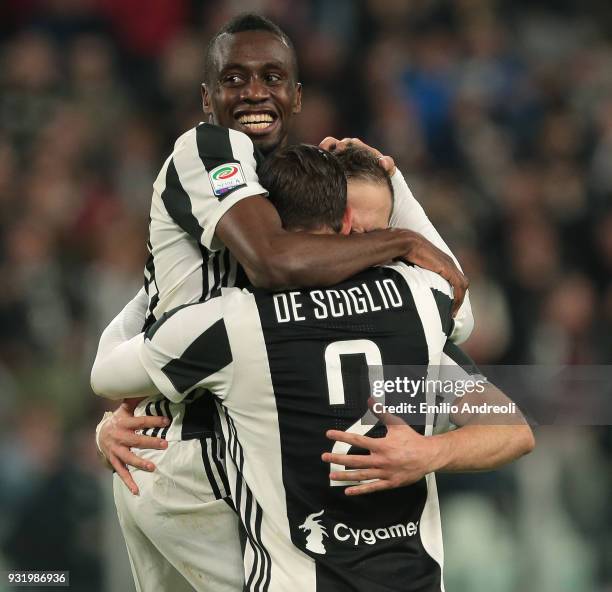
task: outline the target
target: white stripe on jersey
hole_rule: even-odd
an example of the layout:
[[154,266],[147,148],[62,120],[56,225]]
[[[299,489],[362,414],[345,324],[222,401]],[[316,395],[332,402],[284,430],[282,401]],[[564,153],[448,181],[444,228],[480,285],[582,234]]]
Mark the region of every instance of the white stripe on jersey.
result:
[[[451,298],[450,285],[435,274],[417,267],[408,267],[402,264],[398,265],[391,266],[404,277],[412,293],[419,317],[421,318],[428,349],[428,369],[426,380],[437,380],[443,350],[447,337],[444,333],[436,302],[432,292],[428,287],[432,284],[437,287]],[[439,564],[441,572],[441,587],[444,592],[444,556],[440,513],[435,474],[431,473],[426,476],[427,492],[427,497],[420,520],[420,535],[423,546],[428,554]],[[426,417],[425,436],[432,436],[434,421],[434,413],[428,413]],[[428,390],[426,392],[427,405],[431,409],[435,401],[435,393]]]
[[[419,316],[421,318],[427,344],[429,360],[427,380],[436,380],[438,376],[441,356],[447,337],[443,330],[440,316],[434,296],[430,288],[432,285],[437,287],[451,298],[449,284],[438,275],[418,267],[411,267],[401,264],[395,264],[391,266],[403,276],[412,293]],[[432,434],[434,422],[434,412],[428,412],[426,419],[425,435],[428,436]],[[435,392],[427,390],[426,394],[428,406],[433,406],[435,402]]]
[[245,589],[254,592],[267,592],[269,588],[272,564],[270,555],[261,540],[261,523],[263,515],[262,509],[244,479],[244,451],[239,441],[234,423],[227,413],[222,413],[228,435],[228,445],[230,459],[236,469],[237,476],[234,491],[234,503],[243,520],[243,525],[246,531],[248,547],[245,544],[244,565]]
[[445,592],[444,579],[444,554],[441,523],[439,501],[437,491],[437,484],[434,472],[426,475],[427,491],[427,499],[425,503],[421,517],[420,526],[420,535],[423,546],[428,554],[439,564],[441,572],[441,592]]
[[[252,417],[251,429],[241,437],[248,440],[248,446],[244,450],[244,480],[251,490],[258,492],[258,499],[263,511],[263,519],[261,527],[261,543],[274,557],[283,559],[272,564],[269,592],[284,592],[295,588],[295,583],[300,582],[300,590],[316,590],[316,566],[312,559],[300,551],[292,544],[282,471],[282,459],[278,415],[265,344],[258,311],[254,297],[241,291],[223,289],[223,315],[231,344],[234,368],[240,368],[240,372],[234,372],[231,395],[223,404],[233,416]],[[251,570],[255,569],[255,552],[249,552],[246,557],[245,576],[248,580]],[[236,465],[226,459],[227,471],[230,482],[237,482],[238,476]],[[253,451],[266,450],[265,459]],[[229,438],[227,426],[224,421],[224,437]],[[263,461],[266,470],[257,470]]]

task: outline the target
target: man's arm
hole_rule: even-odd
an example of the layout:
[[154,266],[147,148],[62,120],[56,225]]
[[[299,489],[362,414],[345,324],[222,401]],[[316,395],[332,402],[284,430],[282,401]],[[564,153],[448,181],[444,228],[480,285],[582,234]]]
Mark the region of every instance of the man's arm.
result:
[[[432,472],[470,472],[496,469],[532,451],[535,445],[533,433],[523,418],[515,418],[516,425],[487,425],[484,417],[470,421],[460,428],[443,434],[427,437],[420,434],[398,417],[385,413],[378,416],[387,427],[387,435],[383,438],[374,438],[333,430],[328,431],[327,435],[331,440],[344,442],[369,451],[368,455],[344,455],[325,453],[321,456],[324,462],[338,464],[354,470],[329,473],[332,481],[376,481],[349,487],[344,491],[348,495],[358,495],[410,485]],[[482,400],[500,402],[500,391],[491,386]],[[511,401],[502,395],[506,402]]]
[[[204,312],[184,323],[184,317],[190,315],[193,309],[186,311],[180,310],[167,326],[166,321],[173,315],[165,315],[147,331],[147,340],[144,333],[133,334],[136,325],[124,320],[137,318],[143,307],[143,301],[138,294],[112,322],[103,334],[91,377],[92,388],[97,394],[110,398],[122,398],[130,389],[133,395],[161,391],[175,401],[181,400],[192,389],[177,394],[172,381],[167,378],[180,376],[179,382],[184,385],[193,375],[194,367],[206,368],[207,361],[198,359],[192,360],[183,355],[188,344],[207,327]],[[167,449],[167,443],[164,439],[136,434],[137,430],[168,426],[170,420],[165,417],[133,417],[135,404],[130,399],[123,402],[113,414],[103,419],[97,430],[96,439],[100,452],[135,496],[140,491],[126,466],[132,466],[148,471],[155,471],[155,465],[150,461],[140,458],[131,451],[132,447],[140,448]],[[213,334],[208,345],[213,363],[218,359],[222,352],[217,334]],[[205,307],[203,311],[215,309],[218,313],[217,302]],[[160,389],[151,377],[163,384]],[[204,305],[198,305],[198,314]]]
[[138,335],[142,328],[148,300],[145,292],[142,288],[138,293],[111,322],[102,333],[91,373],[91,387],[95,393],[113,400],[120,400],[127,398],[148,396],[158,392],[142,367],[137,356],[138,349],[135,341],[142,340],[142,335]]
[[[419,480],[430,472],[470,472],[496,469],[532,451],[535,445],[532,431],[519,410],[505,414],[487,413],[481,414],[464,412],[466,402],[470,406],[486,403],[490,405],[508,406],[512,401],[493,385],[486,383],[483,392],[473,391],[455,400],[460,411],[451,415],[451,421],[459,427],[455,430],[427,437],[420,434],[400,418],[387,413],[376,414],[387,427],[387,435],[383,438],[371,438],[330,429],[327,435],[331,440],[344,442],[370,451],[368,455],[338,455],[324,452],[322,459],[326,462],[341,465],[354,470],[330,473],[330,479],[337,481],[375,481],[350,487],[345,490],[346,495],[357,495],[409,485]],[[454,344],[448,342],[444,354],[455,362],[454,368],[464,372],[465,377],[474,376],[478,371],[471,359]],[[453,380],[457,380],[458,372],[452,371]]]
[[384,263],[399,257],[442,275],[451,283],[460,284],[460,274],[450,257],[431,244],[419,234],[405,229],[391,229],[347,236],[331,235],[317,235],[285,231],[274,207],[266,198],[257,196],[242,200],[231,208],[221,219],[217,225],[216,234],[230,250],[241,264],[254,285],[271,289],[333,285],[371,266]]
[[[469,391],[453,400],[453,411],[449,417],[451,423],[459,428],[436,436],[439,447],[436,470],[450,472],[469,471],[481,471],[495,469],[533,450],[535,442],[531,428],[520,411],[502,391],[487,381],[471,358],[455,344],[448,341],[443,352],[443,364],[440,368],[440,379],[464,385],[479,382],[479,387],[471,387]],[[499,412],[478,413],[470,410],[481,408],[485,405],[499,408]],[[502,413],[503,408],[510,410]]]
[[[265,189],[259,184],[252,140],[238,131],[203,124],[191,130],[178,140],[172,155],[165,164],[154,185],[155,193],[152,219],[163,221],[168,215],[180,228],[205,247],[214,250],[224,244],[241,264],[253,285],[273,289],[330,285],[337,283],[366,268],[399,257],[443,275],[456,289],[457,300],[463,300],[465,279],[450,257],[432,245],[419,234],[408,230],[375,232],[368,236],[313,236],[303,233],[289,233],[284,230],[276,210],[265,198]],[[222,189],[214,174],[222,166],[236,169],[234,186]]]
[[129,398],[141,398],[159,393],[157,389],[147,373],[142,367],[139,357],[140,346],[143,339],[143,334],[139,334],[127,341],[117,344],[110,344],[109,350],[99,351],[91,373],[91,388],[97,394],[105,398],[118,401]]
[[[136,392],[151,391],[162,394],[173,402],[179,403],[195,389],[206,388],[223,398],[231,374],[233,370],[231,352],[223,321],[222,298],[218,297],[205,302],[177,308],[165,314],[144,333],[139,334],[119,344],[114,344],[110,351],[98,352],[98,372],[92,378],[92,387],[99,395],[112,398],[116,389],[120,389],[125,382]],[[117,361],[117,350],[128,362],[119,370],[120,378],[113,376],[116,367],[108,361]]]
[[[138,399],[129,399],[121,404],[110,416],[105,416],[96,429],[96,442],[99,452],[120,477],[133,494],[138,494],[138,488],[127,468],[128,465],[147,471],[152,471],[156,468],[152,462],[144,460],[133,453],[130,448],[149,449],[166,449],[167,443],[164,439],[142,435],[136,432],[147,429],[168,427],[169,421],[166,417],[152,416],[134,417],[134,409],[138,402]],[[107,365],[106,355],[108,351],[113,351],[116,346],[140,333],[144,323],[148,302],[147,294],[142,289],[111,322],[102,334],[92,372],[92,382],[96,391],[100,388],[96,383],[109,373],[112,379],[114,369],[112,364],[108,371],[104,369]],[[127,382],[117,389],[123,397],[130,380],[129,376]],[[130,371],[131,365],[126,370]]]
[[[438,448],[428,472],[436,471],[449,472],[464,472],[494,470],[532,451],[536,445],[533,432],[519,411],[502,415],[461,412],[451,415],[451,421],[460,428],[432,437]],[[502,406],[507,406],[513,402],[492,384],[488,384],[483,393],[471,393],[464,396],[459,405],[460,410],[464,405],[477,406],[484,404]]]
[[[346,495],[359,495],[409,485],[436,471],[459,472],[487,471],[498,468],[532,451],[536,444],[531,429],[524,421],[516,425],[487,425],[478,421],[470,422],[453,431],[428,437],[422,436],[401,419],[393,415],[379,414],[380,418],[387,427],[387,435],[383,438],[372,438],[335,430],[327,431],[327,437],[331,440],[346,443],[369,451],[368,455],[344,455],[325,452],[322,457],[324,462],[338,464],[354,470],[329,473],[329,479],[335,481],[375,481],[349,487],[345,490]],[[500,401],[498,394],[489,390],[487,401]]]

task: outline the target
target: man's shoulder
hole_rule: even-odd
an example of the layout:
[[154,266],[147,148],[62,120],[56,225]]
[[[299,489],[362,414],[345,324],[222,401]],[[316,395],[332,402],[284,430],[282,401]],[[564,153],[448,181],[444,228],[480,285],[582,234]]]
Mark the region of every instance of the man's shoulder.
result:
[[[250,286],[245,288],[233,286],[234,287],[222,287],[215,291],[212,295],[213,298],[219,298],[224,310],[224,311],[236,309],[254,300],[254,293],[258,290]],[[269,291],[260,290],[264,293],[271,294]]]
[[220,193],[215,193],[215,181],[227,198],[228,188],[233,189],[243,186],[245,179],[245,171],[255,169],[258,159],[257,152],[250,138],[244,133],[209,123],[201,122],[178,137],[171,152],[166,159],[154,183],[154,189],[160,194],[170,184],[177,185],[185,179],[199,176],[205,171],[211,178],[211,197],[219,197]]
[[249,152],[254,152],[253,142],[247,135],[242,132],[206,122],[200,122],[197,125],[180,135],[175,142],[172,155],[186,151],[195,151],[201,154],[206,154],[213,157],[217,154],[219,158],[226,158],[228,150],[234,152],[241,152],[245,150]]
[[412,289],[423,288],[429,289],[433,288],[446,293],[450,293],[450,285],[442,277],[437,274],[412,264],[406,263],[402,261],[395,261],[387,264],[374,266],[364,270],[342,282],[343,287],[349,287],[366,281],[389,280],[403,284],[408,284]]
[[409,264],[402,261],[398,261],[382,266],[382,268],[388,270],[388,273],[398,274],[413,288],[422,288],[433,289],[443,293],[450,297],[452,293],[452,289],[449,283],[440,275],[431,271],[412,264]]
[[209,328],[217,322],[222,320],[226,311],[236,309],[250,297],[249,291],[237,288],[222,288],[213,291],[208,299],[200,302],[192,302],[177,306],[166,312],[146,330],[145,337],[150,340],[164,327],[162,333],[167,334],[171,333],[179,327],[183,329],[189,327],[188,333],[201,331]]
[[245,303],[252,300],[254,288],[250,287],[244,288],[233,286],[231,287],[220,287],[212,291],[206,300],[185,305],[183,307],[194,307],[193,310],[198,311],[215,311],[222,316],[227,310]]

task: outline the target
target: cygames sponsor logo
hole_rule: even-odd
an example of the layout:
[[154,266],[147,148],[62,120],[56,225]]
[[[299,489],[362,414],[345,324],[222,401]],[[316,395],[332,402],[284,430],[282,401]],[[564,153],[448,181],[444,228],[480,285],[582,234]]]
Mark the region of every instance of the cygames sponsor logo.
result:
[[[363,544],[368,545],[374,545],[381,541],[392,539],[412,537],[418,533],[418,521],[414,522],[401,523],[385,527],[381,527],[374,529],[355,529],[344,523],[336,523],[332,530],[333,538],[341,543],[347,543],[355,547]],[[310,514],[298,528],[306,533],[306,549],[315,553],[326,554],[324,539],[329,537],[327,529],[323,524],[324,509],[319,512]]]

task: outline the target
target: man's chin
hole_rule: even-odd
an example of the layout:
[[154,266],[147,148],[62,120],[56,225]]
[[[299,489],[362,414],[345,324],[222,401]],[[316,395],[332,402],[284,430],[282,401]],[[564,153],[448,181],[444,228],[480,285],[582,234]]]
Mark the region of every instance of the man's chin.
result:
[[282,139],[275,135],[270,137],[262,136],[250,136],[255,146],[259,151],[265,155],[267,155],[276,150],[282,143]]

